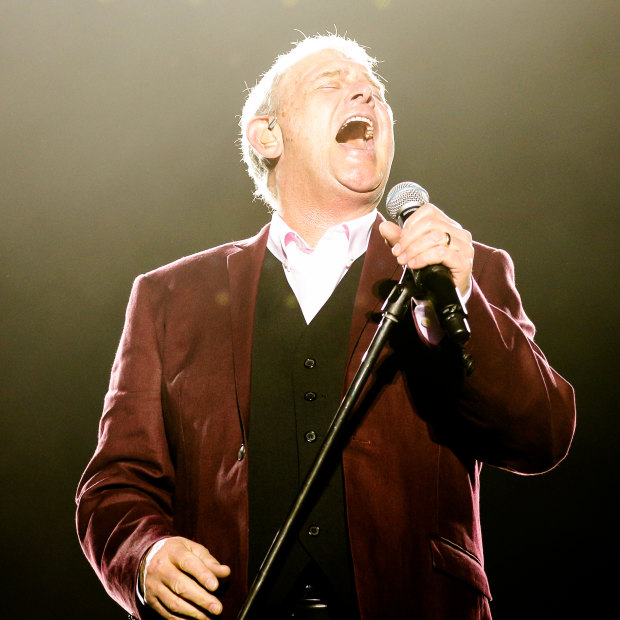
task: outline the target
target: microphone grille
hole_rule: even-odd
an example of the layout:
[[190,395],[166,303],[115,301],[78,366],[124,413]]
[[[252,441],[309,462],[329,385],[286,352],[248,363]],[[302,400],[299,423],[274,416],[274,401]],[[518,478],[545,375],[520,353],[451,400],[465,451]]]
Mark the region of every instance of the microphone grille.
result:
[[393,187],[388,194],[386,200],[386,210],[393,219],[397,219],[406,206],[419,206],[429,202],[429,194],[422,186],[410,181],[406,181],[398,184]]

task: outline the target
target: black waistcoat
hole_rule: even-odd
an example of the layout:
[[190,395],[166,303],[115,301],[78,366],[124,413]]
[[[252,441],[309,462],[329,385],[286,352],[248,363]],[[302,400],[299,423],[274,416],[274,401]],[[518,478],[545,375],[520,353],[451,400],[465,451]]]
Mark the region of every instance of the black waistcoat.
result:
[[[341,399],[348,341],[355,297],[364,257],[356,260],[329,299],[308,326],[279,261],[267,250],[262,270],[256,305],[253,340],[250,424],[248,444],[249,475],[250,554],[249,579],[253,579],[274,537],[287,515],[302,482],[323,440]],[[270,592],[268,600],[272,605],[286,599],[302,573],[310,565],[318,568],[345,604],[356,605],[352,566],[347,532],[343,474],[339,458],[322,493],[301,527],[295,543]]]

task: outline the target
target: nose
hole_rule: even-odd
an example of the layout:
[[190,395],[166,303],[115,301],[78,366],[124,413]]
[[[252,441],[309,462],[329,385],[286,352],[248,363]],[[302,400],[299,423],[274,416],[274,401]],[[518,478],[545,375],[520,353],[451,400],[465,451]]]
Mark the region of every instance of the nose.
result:
[[349,96],[349,101],[352,103],[360,103],[358,102],[368,103],[374,105],[373,91],[371,85],[364,81],[360,81],[351,85]]

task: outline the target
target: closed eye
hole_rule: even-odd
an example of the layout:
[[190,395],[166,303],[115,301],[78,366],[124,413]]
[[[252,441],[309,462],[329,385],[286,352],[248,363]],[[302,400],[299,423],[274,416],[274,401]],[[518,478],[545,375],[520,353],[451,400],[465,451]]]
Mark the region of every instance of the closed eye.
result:
[[373,89],[373,97],[378,100],[382,102],[386,102],[385,101],[384,93],[382,91],[375,89]]

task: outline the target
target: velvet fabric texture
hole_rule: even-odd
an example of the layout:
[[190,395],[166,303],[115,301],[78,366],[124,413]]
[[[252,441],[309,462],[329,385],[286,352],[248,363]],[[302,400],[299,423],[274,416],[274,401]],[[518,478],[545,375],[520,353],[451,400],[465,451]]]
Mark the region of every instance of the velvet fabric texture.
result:
[[[479,515],[479,476],[483,462],[525,474],[544,472],[557,464],[567,453],[575,426],[573,388],[552,369],[534,342],[534,327],[523,311],[516,289],[511,260],[505,252],[475,243],[473,291],[467,305],[472,335],[466,346],[477,364],[472,376],[464,377],[458,359],[448,347],[427,347],[419,338],[412,321],[404,321],[383,351],[356,411],[358,425],[343,453],[343,462],[350,542],[361,617],[365,620],[383,619],[458,620],[489,618],[490,589],[485,575]],[[253,314],[267,237],[267,226],[254,238],[199,253],[136,278],[100,424],[98,447],[81,480],[78,491],[77,528],[84,551],[111,596],[135,616],[148,617],[136,599],[136,577],[141,557],[154,542],[168,535],[182,535],[200,542],[233,571],[219,591],[225,620],[235,618],[247,591],[248,537],[247,472],[252,463],[251,450],[243,457],[249,415]],[[379,215],[370,240],[355,302],[347,355],[346,384],[352,379],[376,329],[378,312],[400,269],[378,232]]]

